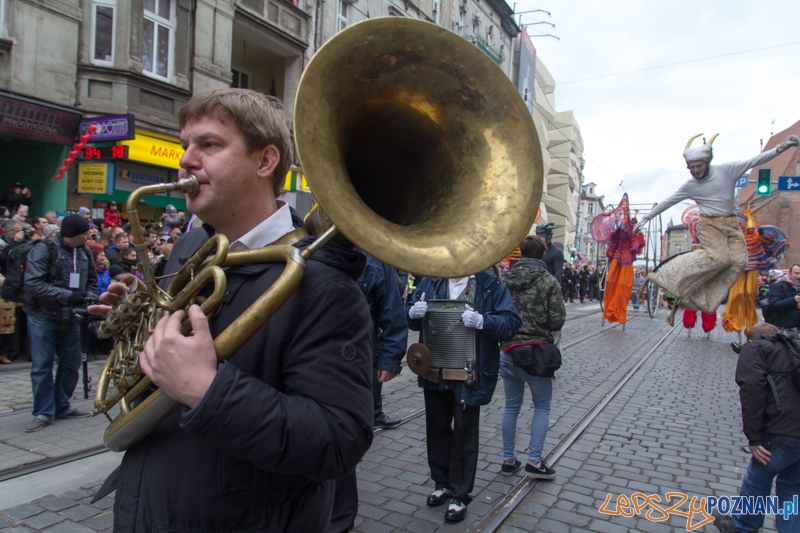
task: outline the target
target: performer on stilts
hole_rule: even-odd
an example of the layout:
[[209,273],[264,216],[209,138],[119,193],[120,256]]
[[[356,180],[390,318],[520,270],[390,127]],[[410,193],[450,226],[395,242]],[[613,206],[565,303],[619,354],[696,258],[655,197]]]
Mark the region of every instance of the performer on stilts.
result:
[[738,215],[741,228],[747,245],[748,263],[745,271],[731,288],[723,315],[722,323],[725,331],[731,332],[735,331],[747,334],[750,328],[758,322],[756,303],[758,292],[758,272],[770,270],[781,261],[790,245],[789,241],[779,228],[772,226],[759,226],[753,218],[750,209],[746,210]]
[[608,242],[608,248],[607,255],[609,264],[603,301],[603,319],[609,322],[617,322],[625,325],[627,319],[626,312],[628,303],[631,299],[633,282],[633,263],[636,256],[643,244],[643,237],[640,233],[636,235],[632,228],[636,221],[630,219],[628,197],[626,193],[617,208],[610,212],[601,214],[594,219],[590,228],[593,238],[599,242]]
[[[681,222],[687,229],[691,235],[693,244],[699,244],[699,239],[697,233],[697,225],[700,216],[699,205],[693,204],[684,211],[681,217]],[[708,334],[716,327],[717,317],[716,312],[712,313],[701,312],[701,321],[703,332]],[[685,329],[692,329],[696,326],[698,310],[688,309],[684,309],[683,314],[682,323]]]
[[746,245],[734,209],[734,190],[738,178],[748,170],[771,160],[790,147],[800,145],[800,138],[791,134],[778,148],[767,151],[747,160],[711,165],[713,136],[708,144],[692,147],[691,142],[701,134],[690,139],[683,154],[692,178],[683,184],[673,195],[660,203],[642,219],[637,229],[657,215],[680,202],[689,199],[694,200],[699,206],[701,215],[698,224],[698,235],[700,242],[691,252],[676,257],[648,275],[650,280],[676,296],[676,304],[666,321],[672,326],[678,307],[714,313],[725,298],[731,287],[746,268],[748,259]]

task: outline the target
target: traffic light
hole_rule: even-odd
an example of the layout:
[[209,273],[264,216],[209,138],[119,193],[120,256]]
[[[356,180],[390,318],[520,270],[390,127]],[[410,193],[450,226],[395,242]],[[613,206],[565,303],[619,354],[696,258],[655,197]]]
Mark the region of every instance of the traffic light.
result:
[[756,193],[759,195],[769,195],[771,192],[772,172],[772,168],[762,168],[758,170]]

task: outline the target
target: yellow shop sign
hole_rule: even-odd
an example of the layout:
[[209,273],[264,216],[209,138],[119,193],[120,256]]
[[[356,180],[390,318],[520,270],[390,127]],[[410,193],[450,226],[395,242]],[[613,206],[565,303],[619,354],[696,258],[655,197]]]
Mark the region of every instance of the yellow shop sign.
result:
[[180,143],[144,134],[137,131],[135,139],[119,142],[120,145],[128,146],[128,160],[136,161],[162,167],[180,169],[179,164],[184,151]]

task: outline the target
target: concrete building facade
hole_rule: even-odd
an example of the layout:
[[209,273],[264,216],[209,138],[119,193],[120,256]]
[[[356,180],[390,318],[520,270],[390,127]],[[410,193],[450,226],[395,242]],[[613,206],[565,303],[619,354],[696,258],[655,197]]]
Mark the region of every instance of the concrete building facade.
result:
[[545,180],[542,199],[543,205],[541,222],[551,222],[556,224],[552,241],[574,248],[576,244],[577,218],[583,162],[583,141],[578,123],[571,111],[557,112],[555,98],[556,82],[543,63],[537,60],[534,108],[533,115],[542,147]]
[[674,225],[670,220],[661,238],[661,261],[662,261],[674,255],[688,251],[691,247],[692,241],[691,235],[688,230],[684,225]]
[[[138,184],[176,180],[182,150],[178,140],[177,112],[193,93],[232,86],[256,89],[281,99],[291,126],[294,103],[300,76],[313,54],[337,32],[364,19],[385,16],[412,17],[436,23],[464,37],[488,55],[514,82],[519,75],[519,28],[505,0],[421,0],[417,2],[385,0],[83,0],[0,0],[0,105],[0,154],[7,166],[0,189],[20,180],[33,188],[33,213],[51,209],[61,212],[84,204],[99,209],[109,200],[123,201]],[[555,82],[540,61],[536,70],[535,106],[533,112],[545,158],[545,194],[543,198],[543,221],[557,222],[556,241],[574,245],[582,143],[579,129],[571,112],[556,112],[554,98]],[[127,146],[127,161],[109,162],[107,187],[102,192],[84,193],[78,181],[80,158],[69,166],[66,179],[52,181],[53,172],[69,154],[75,139],[75,122],[82,118],[108,115],[131,115],[131,139],[108,144]],[[287,200],[303,212],[310,208],[311,196],[297,166],[287,179]],[[2,126],[21,113],[60,122],[60,135],[42,136],[40,126],[27,121],[30,128]],[[150,197],[142,211],[145,217],[156,218],[165,204],[185,205],[182,195],[172,193],[162,197]],[[143,151],[160,157],[134,157]]]
[[596,183],[591,182],[583,185],[580,200],[578,218],[578,222],[577,243],[576,248],[581,255],[583,260],[591,265],[597,266],[600,260],[606,258],[607,244],[594,241],[591,235],[590,228],[592,222],[596,216],[604,212],[605,208],[603,200],[605,196],[596,194]]

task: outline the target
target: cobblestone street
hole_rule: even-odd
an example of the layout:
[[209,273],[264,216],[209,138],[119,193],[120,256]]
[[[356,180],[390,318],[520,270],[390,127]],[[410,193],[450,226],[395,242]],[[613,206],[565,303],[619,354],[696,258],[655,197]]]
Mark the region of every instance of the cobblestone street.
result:
[[[737,388],[733,379],[736,357],[728,343],[738,338],[717,328],[710,337],[676,327],[672,332],[663,320],[651,320],[644,311],[633,312],[624,332],[620,326],[601,326],[596,304],[568,305],[569,318],[563,334],[564,364],[555,379],[550,425],[545,451],[550,452],[596,404],[605,398],[616,382],[666,335],[665,340],[553,466],[558,473],[554,482],[539,481],[498,530],[506,532],[538,531],[547,532],[663,532],[687,530],[705,520],[700,512],[687,517],[674,513],[664,522],[648,521],[645,509],[633,517],[608,514],[617,511],[617,497],[640,493],[659,496],[666,509],[666,494],[670,492],[702,497],[737,494],[749,456],[741,447],[747,443],[741,431]],[[444,507],[428,508],[424,501],[433,488],[426,459],[423,399],[414,374],[405,369],[401,375],[384,386],[384,407],[391,415],[410,419],[397,428],[377,431],[372,446],[358,467],[360,506],[355,530],[363,533],[401,531],[421,533],[475,531],[494,506],[523,478],[500,476],[501,446],[501,422],[504,405],[502,379],[491,404],[482,409],[479,469],[467,518],[459,524],[444,524]],[[101,443],[106,421],[100,418],[57,423],[38,433],[26,434],[21,430],[29,420],[29,379],[23,368],[4,368],[0,375],[0,436],[0,469],[57,456]],[[92,532],[112,530],[112,496],[93,504],[87,503],[108,472],[99,470],[91,481],[11,506],[3,505],[10,482],[0,482],[0,531]],[[525,458],[532,408],[527,398],[518,423],[517,450],[519,459]],[[774,531],[774,519],[768,516],[764,531]],[[96,361],[90,364],[95,377],[102,363]],[[695,530],[717,532],[712,524]],[[689,501],[680,508],[688,516]]]

